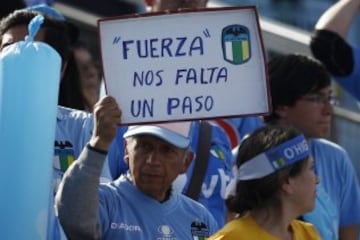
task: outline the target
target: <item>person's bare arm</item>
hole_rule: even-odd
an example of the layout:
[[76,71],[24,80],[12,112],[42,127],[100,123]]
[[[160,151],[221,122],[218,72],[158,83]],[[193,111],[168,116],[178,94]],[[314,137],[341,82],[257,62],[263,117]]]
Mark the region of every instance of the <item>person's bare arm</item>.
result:
[[315,27],[316,30],[328,30],[337,33],[342,37],[346,39],[348,32],[355,17],[359,11],[360,7],[360,0],[339,0],[339,1],[326,10],[319,19]]

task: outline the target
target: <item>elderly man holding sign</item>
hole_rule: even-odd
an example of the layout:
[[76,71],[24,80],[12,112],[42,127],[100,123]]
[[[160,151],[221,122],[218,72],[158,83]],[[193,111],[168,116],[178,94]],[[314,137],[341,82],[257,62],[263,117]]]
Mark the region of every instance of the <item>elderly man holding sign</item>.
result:
[[[129,174],[123,175],[116,180],[108,184],[99,186],[99,179],[106,155],[106,151],[115,133],[115,129],[107,135],[96,134],[96,130],[87,147],[82,153],[80,157],[67,171],[58,191],[56,204],[59,214],[59,218],[67,236],[71,239],[157,239],[165,238],[180,239],[203,239],[213,233],[218,229],[216,221],[206,208],[182,194],[171,190],[172,181],[180,174],[185,172],[193,157],[193,153],[189,150],[192,126],[191,122],[172,122],[172,123],[130,126],[124,135],[126,140],[125,159],[130,168]],[[113,118],[111,123],[116,124],[118,119]],[[95,118],[101,118],[102,114],[95,114]]]
[[[204,121],[199,125],[199,121],[195,121],[191,147],[196,154],[196,158],[191,164],[186,174],[181,174],[176,180],[173,185],[174,189],[182,192],[187,195],[192,196],[191,192],[197,192],[196,197],[192,197],[209,209],[217,221],[219,226],[224,226],[226,219],[226,208],[224,200],[226,188],[232,178],[231,166],[233,161],[230,152],[230,148],[227,137],[219,127],[212,123],[210,128],[211,136],[204,137],[205,139],[210,138],[210,143],[211,147],[207,148],[203,138],[204,134],[199,137]],[[197,8],[197,11],[206,6],[207,1],[172,1],[165,0],[161,1],[146,1],[151,8],[151,12],[164,11],[175,11],[178,9],[184,9]],[[113,166],[111,169],[116,179],[121,173],[125,173],[128,167],[123,161],[122,150],[123,146],[122,129],[119,129],[116,141],[119,154],[115,156],[109,151],[109,163]],[[224,129],[229,130],[232,142],[236,146],[240,138],[232,136],[238,136],[237,128],[223,118],[221,128],[226,124]],[[242,136],[250,131],[250,128],[242,126],[249,126],[247,123],[257,119],[258,118],[237,118],[232,120],[238,120],[240,135]],[[150,85],[155,76],[148,72],[140,74],[136,73],[136,82]],[[124,57],[129,58],[135,44],[146,44],[146,41],[140,42],[124,41]],[[186,70],[185,68],[177,72],[178,79],[173,81],[179,83],[187,80]],[[169,110],[170,112],[174,110],[176,105],[179,105],[181,101],[177,98],[172,98],[169,93],[171,105],[175,107]],[[156,76],[156,85],[160,87],[169,79],[161,79]],[[160,91],[149,86],[149,91],[142,96],[145,98],[152,93],[151,90]],[[110,93],[117,90],[113,89],[111,81],[108,85]],[[214,79],[218,79],[216,69],[212,68]],[[194,37],[193,47],[200,41],[198,37]],[[201,49],[192,47],[193,55]],[[148,49],[148,54],[155,54],[155,48],[152,50]],[[178,50],[174,50],[169,47],[170,51],[181,52],[184,47]],[[185,101],[190,103],[190,96],[185,96]],[[182,93],[183,89],[180,85],[177,91]],[[205,148],[208,154],[200,154]],[[166,41],[158,45],[164,47]],[[201,170],[201,167],[205,169],[204,174]],[[190,71],[194,73],[196,69],[191,69]],[[178,66],[175,61],[173,66]],[[209,98],[203,98],[206,102]],[[169,54],[167,52],[160,55]],[[159,72],[160,77],[163,72]],[[201,166],[199,171],[198,165]],[[197,188],[198,184],[201,187]],[[189,41],[184,39],[183,41]]]

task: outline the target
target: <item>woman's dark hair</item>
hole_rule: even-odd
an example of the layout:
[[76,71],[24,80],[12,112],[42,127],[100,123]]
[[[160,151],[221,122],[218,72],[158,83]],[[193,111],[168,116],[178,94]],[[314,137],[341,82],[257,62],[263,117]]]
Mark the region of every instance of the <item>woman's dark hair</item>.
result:
[[[280,206],[280,201],[278,198],[278,193],[282,184],[287,178],[297,176],[303,170],[307,158],[303,159],[283,168],[260,179],[248,180],[241,180],[237,182],[236,189],[236,195],[227,197],[226,202],[227,206],[230,211],[241,214],[249,210],[262,208],[268,206]],[[291,127],[284,127],[272,125],[269,125],[256,130],[248,137],[243,141],[238,150],[237,161],[237,167],[250,160],[259,154],[264,152],[289,140],[301,134],[299,131]]]
[[[84,49],[90,52],[89,48],[84,42],[78,41],[72,44],[72,50],[69,57],[66,71],[64,73],[60,86],[58,103],[59,105],[75,109],[89,111],[90,106],[86,103],[85,97],[82,91],[79,68],[74,55],[74,51],[77,49]],[[100,82],[101,76],[99,73],[99,80]]]
[[331,84],[331,76],[321,62],[311,57],[297,54],[290,54],[288,55],[281,55],[273,57],[268,63],[268,69],[270,88],[272,100],[272,111],[271,115],[263,117],[266,122],[271,122],[275,121],[279,118],[275,111],[280,106],[293,106],[297,100],[307,94],[315,93]]
[[71,51],[69,59],[68,58],[66,69],[62,78],[59,89],[58,105],[70,108],[81,110],[85,110],[84,96],[81,90],[80,80],[80,76],[78,68],[75,59],[73,50]]

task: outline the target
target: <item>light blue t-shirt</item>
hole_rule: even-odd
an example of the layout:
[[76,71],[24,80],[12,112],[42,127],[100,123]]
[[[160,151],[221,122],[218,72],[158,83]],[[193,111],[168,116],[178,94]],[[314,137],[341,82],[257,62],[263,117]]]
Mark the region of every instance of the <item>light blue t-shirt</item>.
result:
[[312,211],[308,213],[303,215],[303,219],[307,222],[312,223],[316,228],[323,240],[337,240],[339,233],[338,228],[339,230],[339,214],[338,210],[330,197],[323,187],[321,181],[317,186],[317,190],[315,203],[315,207]]
[[335,143],[322,139],[311,139],[309,143],[312,155],[315,162],[315,169],[320,181],[317,188],[317,197],[314,212],[304,215],[304,219],[314,224],[317,229],[324,240],[338,240],[339,227],[360,224],[360,192],[359,183],[351,161],[345,150]]
[[218,228],[216,221],[205,207],[179,193],[173,192],[168,200],[161,203],[139,191],[129,180],[128,176],[122,176],[115,181],[108,184],[102,184],[100,187],[100,206],[99,215],[102,228],[102,239],[135,239],[139,240],[158,239],[186,240],[201,239],[214,233]]
[[[225,224],[227,211],[225,201],[226,188],[233,176],[232,169],[232,158],[230,145],[226,135],[222,129],[219,126],[212,124],[211,144],[207,170],[202,185],[199,195],[198,201],[206,207],[212,214],[216,220],[220,228]],[[108,160],[113,178],[116,179],[120,174],[124,174],[128,170],[128,166],[123,159],[124,149],[123,134],[126,130],[126,127],[120,127],[117,132],[116,141],[110,148],[108,155]],[[193,171],[195,161],[192,161],[186,173],[179,175],[173,184],[174,191],[186,193]],[[199,121],[194,121],[192,133],[191,148],[196,154],[199,135]]]

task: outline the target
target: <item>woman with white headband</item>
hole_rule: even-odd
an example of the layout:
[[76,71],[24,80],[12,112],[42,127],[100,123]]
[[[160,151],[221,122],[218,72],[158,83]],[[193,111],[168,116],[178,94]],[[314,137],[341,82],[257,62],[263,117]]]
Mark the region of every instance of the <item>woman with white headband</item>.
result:
[[208,239],[211,240],[222,240],[226,239],[233,240],[252,240],[256,239],[267,240],[317,240],[321,238],[315,228],[309,223],[297,220],[299,216],[313,209],[316,195],[316,185],[319,181],[315,174],[313,160],[309,154],[309,147],[303,135],[296,129],[269,125],[257,130],[242,142],[238,150],[237,163],[238,171],[236,185],[226,201],[229,210],[238,214],[237,218],[229,222],[220,230]]

